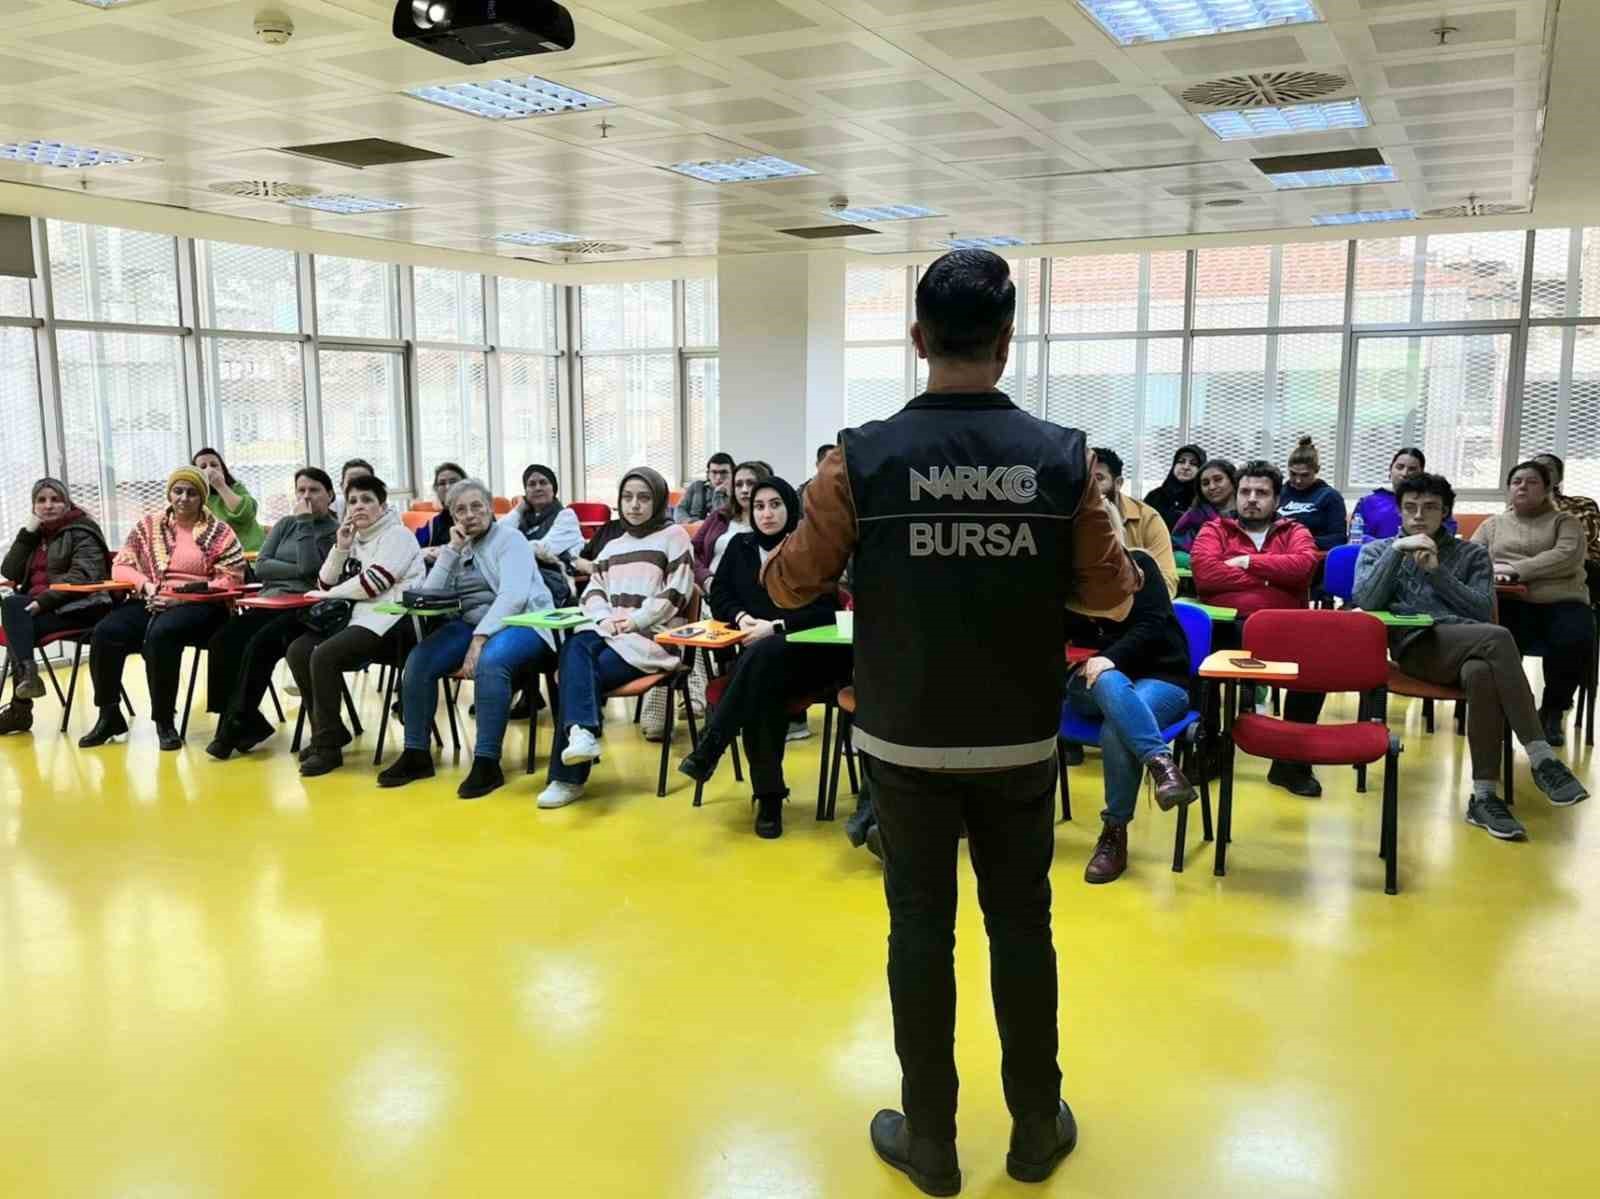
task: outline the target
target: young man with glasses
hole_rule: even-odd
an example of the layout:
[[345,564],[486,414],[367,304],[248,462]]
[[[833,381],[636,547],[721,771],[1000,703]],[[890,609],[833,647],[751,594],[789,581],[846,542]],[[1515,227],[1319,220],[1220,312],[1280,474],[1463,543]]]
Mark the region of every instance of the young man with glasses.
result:
[[1359,608],[1431,615],[1435,623],[1431,628],[1390,630],[1391,654],[1404,672],[1425,681],[1459,688],[1468,695],[1468,736],[1473,782],[1465,820],[1503,840],[1526,840],[1526,832],[1497,793],[1505,720],[1525,746],[1536,785],[1559,807],[1587,799],[1588,792],[1554,753],[1546,738],[1512,633],[1493,621],[1493,564],[1485,546],[1460,540],[1443,526],[1453,509],[1455,493],[1445,478],[1425,473],[1402,480],[1395,489],[1402,519],[1402,535],[1366,543],[1358,559],[1352,602]]

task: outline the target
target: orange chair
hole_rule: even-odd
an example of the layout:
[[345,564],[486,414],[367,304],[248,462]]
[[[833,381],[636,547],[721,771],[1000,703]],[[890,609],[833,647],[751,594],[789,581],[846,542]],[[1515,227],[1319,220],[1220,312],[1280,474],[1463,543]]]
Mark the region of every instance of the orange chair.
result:
[[496,515],[504,515],[510,512],[515,506],[515,502],[508,498],[497,496],[493,498],[493,509]]
[[414,506],[411,510],[401,513],[402,524],[414,532],[428,527],[437,512],[420,510]]
[[1477,530],[1488,518],[1488,514],[1457,514],[1455,518],[1458,529],[1457,535],[1463,540],[1469,540]]
[[412,511],[419,511],[436,513],[442,510],[438,502],[430,499],[415,499],[410,503],[409,508]]
[[685,493],[682,489],[669,491],[669,504],[674,508],[678,506],[681,502]]
[[[665,719],[659,768],[658,797],[667,795],[667,782],[677,694],[681,694],[689,723],[691,749],[698,746],[699,736],[688,687],[692,663],[692,649],[685,652],[680,667],[671,671],[645,675],[606,694],[603,699],[638,698],[641,710],[644,696],[659,687],[667,688]],[[700,590],[696,586],[684,611],[686,623],[693,624],[701,620],[702,600]]]

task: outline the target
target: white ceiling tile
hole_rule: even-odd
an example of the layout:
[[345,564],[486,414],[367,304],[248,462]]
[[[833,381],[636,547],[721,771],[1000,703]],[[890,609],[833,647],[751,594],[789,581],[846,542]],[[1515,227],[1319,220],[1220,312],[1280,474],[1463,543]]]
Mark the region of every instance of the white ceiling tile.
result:
[[1000,90],[1013,95],[1048,93],[1114,84],[1118,78],[1100,62],[1090,58],[1075,61],[1027,67],[1003,69],[983,72],[982,77]]

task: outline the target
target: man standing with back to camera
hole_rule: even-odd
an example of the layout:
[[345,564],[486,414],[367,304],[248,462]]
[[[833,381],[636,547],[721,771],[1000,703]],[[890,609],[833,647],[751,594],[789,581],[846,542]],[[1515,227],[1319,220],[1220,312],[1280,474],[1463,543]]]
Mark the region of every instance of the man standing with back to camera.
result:
[[929,1195],[957,1194],[954,935],[959,838],[964,824],[991,947],[991,986],[1001,1041],[1003,1090],[1014,1121],[1007,1170],[1019,1181],[1044,1181],[1077,1143],[1077,1125],[1059,1090],[1056,961],[1050,923],[1056,741],[1065,684],[1063,608],[1124,609],[1141,584],[1094,486],[1084,434],[1022,413],[995,387],[1009,359],[1016,295],[1005,260],[987,251],[956,251],[931,264],[918,286],[912,340],[929,365],[928,390],[890,419],[843,431],[807,491],[805,520],[766,563],[764,582],[778,604],[796,608],[831,588],[854,555],[856,746],[863,756],[880,824],[890,922],[888,974],[905,1112],[879,1111],[869,1129],[874,1150]]

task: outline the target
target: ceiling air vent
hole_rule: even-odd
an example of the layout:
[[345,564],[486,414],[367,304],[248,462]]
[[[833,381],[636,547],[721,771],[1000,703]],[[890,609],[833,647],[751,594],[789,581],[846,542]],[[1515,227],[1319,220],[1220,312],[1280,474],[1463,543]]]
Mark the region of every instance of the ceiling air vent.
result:
[[587,256],[616,254],[629,250],[627,245],[594,240],[580,240],[553,244],[548,247],[549,252],[557,254]]
[[1292,105],[1333,96],[1349,91],[1352,85],[1344,75],[1324,71],[1284,70],[1226,77],[1208,81],[1183,89],[1180,94],[1184,102],[1195,107],[1231,110]]
[[1465,203],[1427,210],[1422,213],[1423,217],[1440,218],[1484,217],[1527,212],[1527,206],[1505,203],[1480,202],[1470,197]]
[[832,224],[834,225],[802,227],[775,230],[779,233],[807,240],[816,240],[853,237],[879,234],[879,230],[848,224]]
[[446,159],[452,156],[378,138],[357,139],[281,147],[284,152],[357,169],[374,166],[392,165]]
[[266,180],[240,180],[215,183],[208,185],[208,190],[214,193],[236,197],[269,200],[305,199],[319,194],[319,188],[298,184]]

